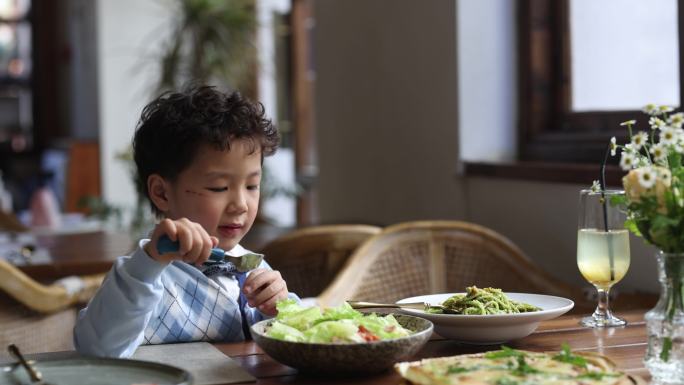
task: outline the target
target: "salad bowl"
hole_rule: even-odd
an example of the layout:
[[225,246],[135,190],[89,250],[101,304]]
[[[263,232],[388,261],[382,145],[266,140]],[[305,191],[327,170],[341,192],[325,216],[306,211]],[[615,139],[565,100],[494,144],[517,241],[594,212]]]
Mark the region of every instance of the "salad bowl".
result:
[[402,314],[393,314],[400,325],[414,332],[408,336],[390,339],[366,342],[346,343],[315,343],[287,341],[273,338],[266,335],[266,330],[274,320],[263,320],[251,326],[251,333],[254,340],[261,349],[275,360],[304,372],[319,373],[330,373],[359,375],[377,373],[391,368],[394,363],[404,360],[414,355],[428,340],[432,334],[433,324],[428,319]]

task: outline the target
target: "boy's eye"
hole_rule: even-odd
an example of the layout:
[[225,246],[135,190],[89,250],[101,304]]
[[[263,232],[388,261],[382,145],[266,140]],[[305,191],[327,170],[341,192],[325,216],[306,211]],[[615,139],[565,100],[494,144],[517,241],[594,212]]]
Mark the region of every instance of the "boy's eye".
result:
[[228,190],[228,188],[226,187],[211,187],[209,188],[206,189],[213,192],[223,192]]
[[247,188],[249,190],[259,190],[259,185],[248,185]]

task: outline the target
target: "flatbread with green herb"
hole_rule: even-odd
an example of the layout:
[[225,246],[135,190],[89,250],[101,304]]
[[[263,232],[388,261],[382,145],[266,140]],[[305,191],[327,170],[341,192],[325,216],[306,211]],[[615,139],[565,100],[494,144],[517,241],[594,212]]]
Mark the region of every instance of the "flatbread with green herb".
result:
[[426,359],[414,362],[404,362],[396,364],[395,368],[408,383],[418,385],[454,385],[458,384],[479,385],[523,385],[527,384],[550,385],[633,385],[637,383],[633,378],[615,369],[615,364],[606,357],[593,353],[585,352],[577,353],[571,352],[569,346],[565,345],[560,353],[541,353],[518,350],[504,347],[500,350],[484,353]]

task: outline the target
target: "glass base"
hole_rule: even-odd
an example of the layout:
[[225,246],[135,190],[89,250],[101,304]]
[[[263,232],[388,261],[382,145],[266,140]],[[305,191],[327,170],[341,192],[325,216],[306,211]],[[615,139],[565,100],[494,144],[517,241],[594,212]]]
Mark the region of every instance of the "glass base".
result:
[[599,328],[604,327],[613,327],[624,326],[628,323],[624,319],[614,316],[610,314],[606,316],[598,316],[595,312],[593,315],[585,317],[580,320],[580,325],[587,327]]

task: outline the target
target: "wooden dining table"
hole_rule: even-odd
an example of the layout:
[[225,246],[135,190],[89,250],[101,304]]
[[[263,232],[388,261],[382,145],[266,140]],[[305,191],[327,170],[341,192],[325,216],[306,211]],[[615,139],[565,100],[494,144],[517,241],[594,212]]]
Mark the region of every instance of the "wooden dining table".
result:
[[[513,348],[534,351],[558,351],[563,343],[568,343],[572,350],[595,352],[605,355],[614,361],[619,369],[646,379],[650,377],[643,364],[647,338],[644,318],[645,309],[629,309],[617,313],[628,320],[628,326],[616,328],[590,329],[579,325],[580,314],[566,315],[553,320],[542,322],[537,330],[528,337],[506,344]],[[99,273],[107,271],[117,256],[128,254],[136,245],[127,233],[95,232],[88,234],[52,236],[38,236],[39,246],[48,248],[53,258],[52,263],[20,266],[22,270],[35,279],[49,280],[66,275]],[[247,371],[257,378],[256,384],[399,384],[401,379],[392,369],[376,375],[358,377],[333,375],[315,376],[299,373],[294,369],[279,363],[266,354],[252,341],[234,343],[215,343],[214,346],[237,362]],[[499,346],[477,346],[460,344],[435,335],[415,356],[406,358],[410,360],[480,352],[497,349]]]
[[[560,350],[563,343],[567,343],[573,351],[588,352],[595,352],[606,356],[614,362],[620,370],[648,381],[650,376],[643,363],[647,339],[645,323],[643,317],[646,310],[633,310],[618,314],[629,322],[627,326],[614,328],[587,328],[579,325],[580,316],[572,315],[562,316],[553,320],[542,322],[536,331],[530,336],[505,344],[511,348],[542,352]],[[321,375],[312,375],[299,373],[294,369],[279,363],[266,354],[252,341],[234,343],[215,343],[214,346],[240,364],[244,369],[257,378],[256,384],[325,384],[348,385],[354,384],[397,385],[401,383],[401,377],[391,369],[376,375],[365,376]],[[481,352],[498,349],[500,346],[481,346],[465,345],[433,335],[424,347],[414,356],[410,360]]]
[[[628,325],[623,327],[591,329],[579,325],[580,315],[567,315],[541,323],[534,333],[524,338],[506,343],[511,348],[540,352],[557,352],[566,342],[574,352],[593,352],[602,354],[614,362],[618,369],[632,376],[638,380],[637,384],[645,384],[651,378],[643,363],[643,358],[646,351],[647,337],[644,319],[645,310],[631,310],[617,314],[628,321]],[[279,363],[263,352],[253,340],[243,342],[225,343],[218,342],[211,344],[256,378],[256,382],[244,382],[243,384],[267,385],[272,384],[359,385],[367,384],[386,385],[402,385],[402,379],[392,368],[378,374],[360,376],[353,373],[343,374],[313,374],[300,373],[295,369]],[[405,359],[409,361],[431,358],[482,352],[499,349],[498,345],[483,346],[465,345],[434,335],[416,355]],[[32,354],[27,358],[38,361],[47,361],[80,357],[75,351],[64,351]]]

